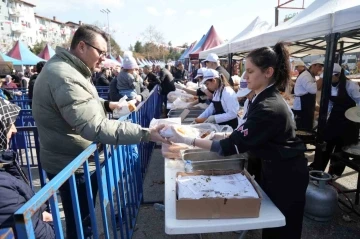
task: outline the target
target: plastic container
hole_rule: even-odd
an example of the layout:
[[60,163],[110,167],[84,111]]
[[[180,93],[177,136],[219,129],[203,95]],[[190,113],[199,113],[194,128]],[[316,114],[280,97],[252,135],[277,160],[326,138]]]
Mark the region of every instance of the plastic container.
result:
[[160,211],[165,211],[165,207],[164,204],[156,203],[154,205],[155,210]]

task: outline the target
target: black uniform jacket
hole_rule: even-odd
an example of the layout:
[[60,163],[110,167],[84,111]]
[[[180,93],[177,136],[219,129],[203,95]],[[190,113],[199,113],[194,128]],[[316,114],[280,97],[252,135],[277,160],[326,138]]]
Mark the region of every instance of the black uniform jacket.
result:
[[231,155],[248,151],[254,154],[255,156],[264,160],[276,161],[278,162],[294,158],[303,155],[305,150],[305,146],[300,139],[296,138],[295,129],[296,128],[295,123],[287,106],[275,86],[270,86],[258,95],[250,105],[249,108],[246,122],[231,134],[229,138],[220,141],[221,150],[223,155]]

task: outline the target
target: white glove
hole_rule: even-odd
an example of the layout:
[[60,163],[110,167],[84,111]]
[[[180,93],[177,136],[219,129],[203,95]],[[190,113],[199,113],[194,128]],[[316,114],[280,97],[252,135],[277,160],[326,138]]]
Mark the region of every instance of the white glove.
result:
[[174,127],[175,126],[171,126],[171,128],[173,132],[173,137],[169,138],[169,141],[173,143],[180,143],[188,145],[192,145],[194,141],[195,138],[187,137],[185,137],[178,133]]
[[161,136],[159,132],[166,126],[164,125],[159,125],[153,128],[148,129],[150,134],[150,141],[155,142],[159,142],[167,144],[169,144],[169,141]]
[[186,88],[186,86],[182,84],[176,83],[175,82],[175,87],[178,89],[182,90]]
[[213,115],[209,116],[204,122],[205,123],[209,123],[216,124],[215,116]]
[[203,83],[200,88],[200,89],[204,94],[205,92],[207,89],[207,88]]

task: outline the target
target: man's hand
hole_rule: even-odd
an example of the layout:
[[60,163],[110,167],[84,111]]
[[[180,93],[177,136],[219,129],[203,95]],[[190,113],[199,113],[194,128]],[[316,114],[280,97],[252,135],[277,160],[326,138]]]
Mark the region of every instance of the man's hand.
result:
[[135,99],[138,103],[142,102],[142,96],[141,95],[137,95],[135,98]]
[[160,130],[164,128],[166,126],[164,125],[158,125],[158,126],[154,128],[150,128],[149,130],[150,132],[150,141],[157,142],[165,143],[166,144],[170,144],[168,140],[165,138],[164,138],[159,134]]
[[114,111],[112,110],[116,109],[121,110],[122,107],[120,106],[118,102],[109,102],[109,106],[110,110]]
[[46,211],[45,210],[42,214],[42,218],[44,222],[52,222],[53,220],[52,214],[51,214]]

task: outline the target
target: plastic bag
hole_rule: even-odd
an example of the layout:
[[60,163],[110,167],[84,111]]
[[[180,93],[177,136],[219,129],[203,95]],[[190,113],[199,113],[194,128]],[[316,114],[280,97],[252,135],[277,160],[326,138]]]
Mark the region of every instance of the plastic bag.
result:
[[[175,130],[180,134],[187,137],[206,139],[212,139],[213,135],[218,132],[231,132],[233,131],[231,127],[226,125],[224,126],[214,124],[206,123],[202,123],[204,124],[188,125],[175,125]],[[160,131],[160,135],[163,137],[170,138],[173,136],[173,132],[171,128],[171,125],[167,125]]]
[[185,102],[193,102],[199,98],[190,94],[188,94],[184,91],[180,90],[176,90],[176,91],[169,92],[167,97],[169,102],[173,103],[173,102],[179,98],[181,100]]
[[180,98],[177,98],[173,103],[171,109],[184,109],[189,108],[191,103],[182,101]]
[[118,104],[121,108],[119,109],[117,108],[113,110],[113,117],[115,118],[119,118],[123,116],[127,115],[136,110],[136,106],[130,101],[126,101],[126,99],[129,97],[125,96],[119,100]]
[[197,83],[192,82],[188,82],[187,84],[186,82],[186,88],[194,90],[197,90],[199,87]]

